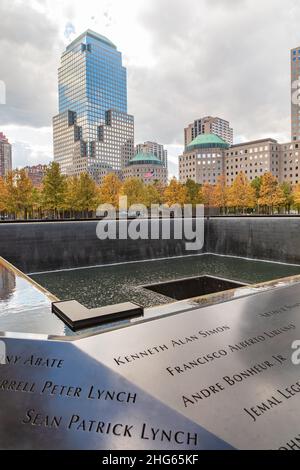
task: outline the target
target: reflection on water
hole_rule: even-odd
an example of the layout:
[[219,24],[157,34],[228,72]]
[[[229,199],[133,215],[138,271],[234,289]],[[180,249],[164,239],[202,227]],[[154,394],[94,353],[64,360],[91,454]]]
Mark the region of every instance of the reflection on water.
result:
[[247,283],[257,283],[293,275],[300,274],[300,266],[286,265],[211,255],[203,255],[180,258],[137,263],[130,263],[112,266],[56,272],[32,276],[35,280],[62,300],[75,299],[90,308],[122,302],[130,300],[146,307],[169,303],[170,299],[154,292],[144,289],[142,285],[206,274],[222,277]]
[[11,269],[5,264],[0,261],[0,331],[35,333],[40,334],[55,334],[60,335],[69,334],[64,325],[56,316],[51,313],[51,299],[24,276],[17,271]]
[[7,300],[12,296],[14,291],[15,291],[16,285],[16,278],[14,273],[0,265],[0,302],[3,301]]
[[[131,263],[119,265],[42,274],[32,276],[36,281],[62,300],[75,298],[89,308],[131,300],[147,307],[173,302],[173,300],[143,288],[143,285],[162,281],[207,274],[250,283],[255,283],[300,274],[300,267],[253,261],[209,255],[202,255],[175,259],[159,260],[151,262]],[[58,319],[51,311],[51,296],[42,290],[19,272],[0,260],[0,331],[31,333],[51,335],[71,335],[75,334]],[[102,330],[103,326],[92,330]],[[174,311],[174,306],[168,307]],[[160,314],[159,307],[156,313]]]

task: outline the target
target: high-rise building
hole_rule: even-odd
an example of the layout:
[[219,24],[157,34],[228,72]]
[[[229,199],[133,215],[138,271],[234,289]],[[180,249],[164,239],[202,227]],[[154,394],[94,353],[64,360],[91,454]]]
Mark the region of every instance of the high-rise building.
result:
[[59,97],[59,114],[53,118],[54,159],[60,164],[63,173],[71,175],[87,171],[97,180],[110,171],[117,171],[130,160],[134,154],[134,121],[133,116],[127,114],[127,85],[126,70],[122,63],[122,55],[110,40],[88,29],[71,43],[62,55],[58,75]]
[[25,171],[28,177],[31,181],[34,187],[40,187],[42,184],[43,179],[46,173],[46,171],[48,167],[47,165],[39,164],[37,165],[31,166],[27,166],[23,168]]
[[295,185],[300,183],[300,140],[281,144],[274,139],[268,138],[242,143],[230,146],[221,138],[212,134],[208,134],[199,136],[190,143],[179,158],[179,175],[180,181],[185,183],[189,178],[200,184],[208,183],[214,185],[217,183],[219,177],[223,176],[228,186],[230,186],[240,172],[244,173],[251,182],[257,177],[261,177],[265,173],[270,172],[277,178],[280,183],[285,182]]
[[291,140],[294,141],[300,139],[300,46],[291,50]]
[[300,184],[300,140],[294,141],[286,143],[280,145],[280,150],[279,175],[279,181],[287,181],[293,185]]
[[224,140],[230,145],[234,144],[233,143],[233,130],[230,126],[229,122],[223,119],[216,117],[207,116],[196,120],[192,123],[187,126],[184,130],[184,137],[185,149],[198,135],[205,134],[213,134],[218,136]]
[[280,171],[281,151],[281,147],[275,139],[268,138],[251,141],[231,146],[226,152],[224,156],[225,160],[225,175],[227,184],[231,185],[236,177],[240,172],[244,173],[250,181],[254,180],[256,177],[260,177],[265,173],[271,172],[278,180],[281,178]]
[[12,147],[5,135],[1,132],[0,133],[0,177],[4,177],[8,172],[12,170]]
[[224,175],[224,151],[228,149],[229,145],[225,140],[218,136],[213,134],[200,134],[188,144],[182,156],[179,156],[179,180],[184,183],[189,179],[191,179],[198,183],[202,184],[206,183],[215,184],[220,176]]
[[163,145],[155,142],[147,141],[142,144],[137,144],[135,149],[135,153],[137,154],[142,153],[148,153],[155,156],[156,157],[161,161],[165,168],[167,168],[168,161],[167,163],[168,154],[167,150],[165,150]]

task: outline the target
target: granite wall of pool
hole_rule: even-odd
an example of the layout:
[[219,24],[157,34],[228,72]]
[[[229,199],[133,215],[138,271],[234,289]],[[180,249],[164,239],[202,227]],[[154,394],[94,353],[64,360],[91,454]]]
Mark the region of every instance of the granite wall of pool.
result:
[[[300,218],[294,217],[225,217],[205,219],[205,239],[202,250],[186,251],[186,240],[164,239],[135,240],[127,239],[99,240],[96,235],[97,221],[60,222],[6,223],[0,224],[0,255],[26,273],[38,272],[132,261],[174,257],[202,253],[211,253],[290,263],[300,265]],[[174,221],[171,221],[171,235],[174,228]],[[162,221],[156,221],[161,225]]]
[[226,255],[281,262],[295,264],[300,264],[300,218],[296,217],[217,217],[206,220],[205,245],[206,251],[212,253]]
[[[170,226],[171,239],[151,239],[145,240],[119,239],[118,234],[116,239],[99,240],[96,235],[97,221],[12,223],[0,224],[0,255],[26,273],[91,266],[97,265],[180,256],[202,252],[202,250],[186,251],[186,238],[178,239],[173,238],[175,220],[170,220]],[[157,219],[155,223],[161,228],[162,221]],[[133,221],[122,221],[121,224],[129,224]],[[117,221],[117,234],[119,230],[119,225]],[[151,221],[144,221],[148,225]],[[191,222],[195,225],[195,221]]]

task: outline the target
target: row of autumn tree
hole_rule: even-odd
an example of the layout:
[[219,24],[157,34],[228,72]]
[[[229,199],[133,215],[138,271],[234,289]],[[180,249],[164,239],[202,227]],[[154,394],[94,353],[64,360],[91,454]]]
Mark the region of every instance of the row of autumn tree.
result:
[[107,175],[100,186],[96,185],[88,174],[83,173],[79,176],[67,177],[61,174],[59,165],[53,161],[48,167],[40,189],[33,186],[24,170],[16,170],[8,174],[4,179],[0,178],[0,213],[2,219],[64,218],[93,217],[98,205],[106,203],[113,204],[117,209],[120,196],[126,195],[128,199],[128,206],[135,204],[143,204],[149,208],[152,204],[166,204],[170,206],[176,204],[204,204],[208,206],[218,208],[221,213],[260,213],[267,214],[283,212],[289,212],[294,209],[300,212],[300,184],[293,187],[288,183],[279,184],[276,178],[270,172],[250,182],[243,172],[238,175],[231,186],[227,186],[224,177],[220,177],[214,186],[207,183],[202,186],[189,179],[184,185],[173,178],[166,187],[157,181],[146,185],[137,178],[128,178],[122,183],[115,174]]

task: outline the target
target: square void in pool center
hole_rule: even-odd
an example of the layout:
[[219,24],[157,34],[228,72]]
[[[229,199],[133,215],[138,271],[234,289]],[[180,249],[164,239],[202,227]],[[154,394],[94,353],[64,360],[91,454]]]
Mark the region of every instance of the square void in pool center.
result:
[[173,281],[158,283],[159,284],[143,285],[144,288],[171,298],[178,300],[182,300],[228,290],[240,287],[246,286],[247,284],[230,280],[205,275],[201,276],[181,279]]

